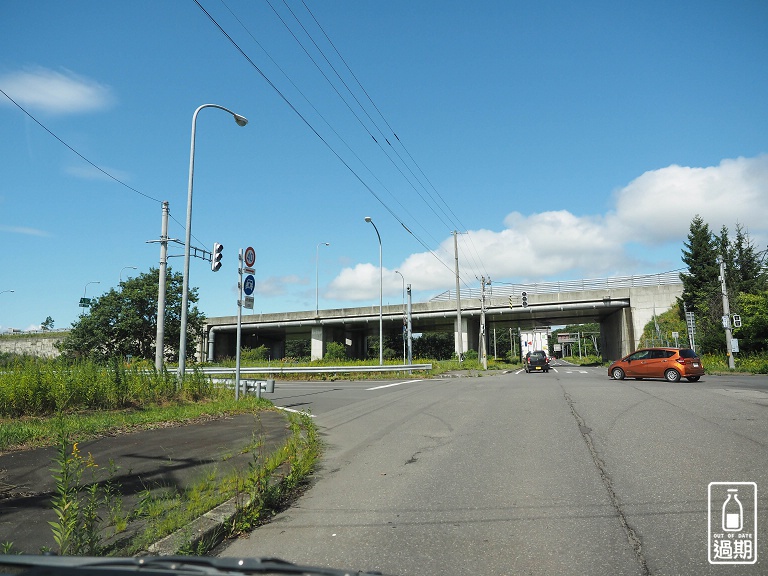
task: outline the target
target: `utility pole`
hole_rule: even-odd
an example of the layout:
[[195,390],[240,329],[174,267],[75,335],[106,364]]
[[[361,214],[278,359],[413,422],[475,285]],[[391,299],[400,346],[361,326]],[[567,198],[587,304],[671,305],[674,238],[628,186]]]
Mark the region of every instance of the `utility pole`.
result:
[[481,279],[481,307],[480,330],[480,357],[483,365],[483,369],[487,371],[487,339],[485,317],[485,289],[486,285],[490,285],[490,279],[486,280],[484,276]]
[[413,363],[412,360],[412,297],[411,284],[407,284],[407,362],[409,365]]
[[459,268],[458,249],[457,239],[459,233],[455,229],[452,233],[454,237],[455,265],[456,288],[457,310],[457,353],[460,363],[463,362],[463,346],[462,323],[460,288]]
[[167,261],[167,251],[169,239],[167,235],[168,227],[169,204],[168,201],[162,201],[162,208],[161,235],[160,240],[152,241],[148,241],[148,243],[160,243],[160,261],[158,285],[158,304],[157,315],[156,346],[155,365],[157,372],[162,371],[164,364],[164,326],[166,299]]
[[720,268],[720,277],[723,308],[723,315],[722,320],[725,331],[726,345],[729,369],[735,370],[735,363],[733,355],[733,345],[731,321],[729,302],[725,278],[725,262],[723,256],[718,256],[717,261]]

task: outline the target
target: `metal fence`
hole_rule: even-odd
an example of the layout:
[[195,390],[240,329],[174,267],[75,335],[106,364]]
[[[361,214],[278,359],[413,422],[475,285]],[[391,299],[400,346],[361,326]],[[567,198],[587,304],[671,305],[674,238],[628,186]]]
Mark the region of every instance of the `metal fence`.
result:
[[[680,271],[672,271],[658,274],[625,276],[597,279],[588,279],[522,284],[497,284],[486,290],[486,297],[499,297],[518,296],[524,291],[530,294],[547,294],[565,292],[618,289],[623,288],[658,286],[664,285],[681,284]],[[481,298],[481,288],[472,288],[461,291],[461,299]],[[456,299],[456,290],[449,290],[431,298],[430,301],[444,301]]]
[[[282,366],[262,367],[240,367],[241,375],[254,374],[309,374],[332,373],[361,373],[418,371],[427,371],[432,369],[432,363],[415,364],[372,366],[321,366],[299,367]],[[207,375],[226,375],[235,377],[236,367],[207,367],[197,369]]]

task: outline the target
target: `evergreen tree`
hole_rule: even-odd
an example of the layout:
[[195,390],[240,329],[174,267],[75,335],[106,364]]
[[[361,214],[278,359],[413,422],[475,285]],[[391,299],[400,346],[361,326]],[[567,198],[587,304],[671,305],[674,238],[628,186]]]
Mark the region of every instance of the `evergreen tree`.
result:
[[[681,273],[680,277],[683,284],[683,295],[679,302],[681,318],[684,318],[683,309],[694,313],[697,326],[697,349],[701,352],[715,352],[724,349],[725,345],[721,320],[722,312],[722,302],[719,278],[718,250],[722,248],[723,234],[715,238],[708,225],[697,214],[691,222],[687,243],[685,241],[682,260],[688,267],[688,273]],[[727,242],[727,228],[725,236]]]
[[682,300],[687,306],[688,310],[697,313],[705,313],[712,293],[719,293],[718,285],[719,269],[717,262],[717,250],[718,244],[708,226],[698,214],[691,222],[687,243],[685,241],[682,260],[688,266],[688,273],[681,273],[680,277],[683,284],[683,293]]
[[732,275],[726,275],[727,279],[732,279],[732,284],[729,284],[729,293],[740,294],[740,293],[757,294],[767,288],[764,267],[765,252],[758,253],[748,234],[741,225],[737,223],[736,236],[731,247],[730,267],[734,270]]

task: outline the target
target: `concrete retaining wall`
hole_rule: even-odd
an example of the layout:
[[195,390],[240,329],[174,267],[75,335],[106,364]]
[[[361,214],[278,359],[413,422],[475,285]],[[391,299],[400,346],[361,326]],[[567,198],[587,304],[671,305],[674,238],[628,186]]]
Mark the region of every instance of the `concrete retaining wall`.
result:
[[66,331],[62,332],[58,331],[56,332],[25,333],[19,334],[0,335],[0,352],[48,358],[54,358],[61,355],[55,344],[61,341],[67,335]]

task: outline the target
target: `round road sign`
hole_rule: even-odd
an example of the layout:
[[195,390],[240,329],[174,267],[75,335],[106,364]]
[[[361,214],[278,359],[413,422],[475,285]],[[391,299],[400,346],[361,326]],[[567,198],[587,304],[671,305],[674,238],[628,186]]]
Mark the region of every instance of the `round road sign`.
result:
[[245,295],[249,296],[253,294],[255,287],[255,280],[254,276],[249,274],[245,278],[243,284],[243,290]]
[[245,264],[248,268],[252,268],[254,266],[256,257],[255,251],[253,247],[249,247],[245,249],[244,258]]

